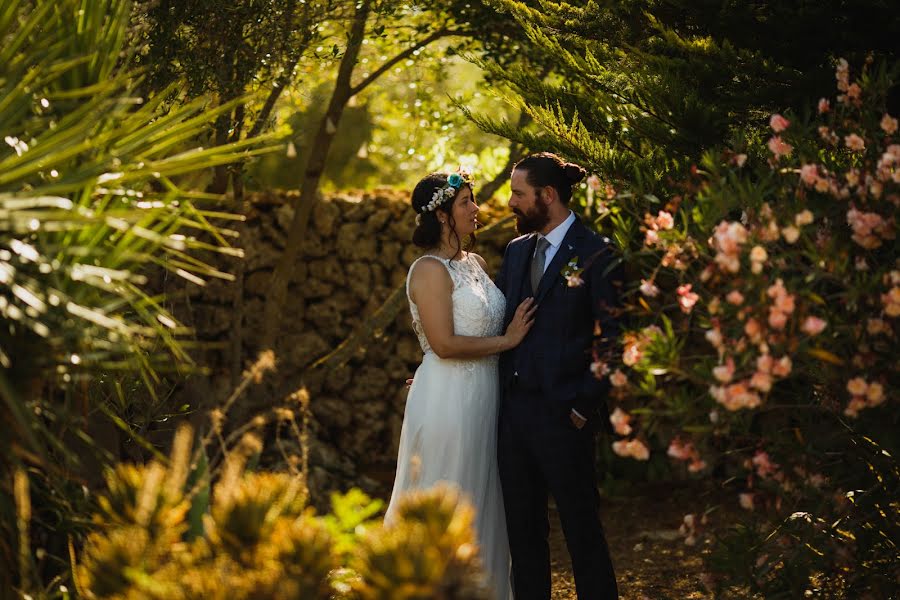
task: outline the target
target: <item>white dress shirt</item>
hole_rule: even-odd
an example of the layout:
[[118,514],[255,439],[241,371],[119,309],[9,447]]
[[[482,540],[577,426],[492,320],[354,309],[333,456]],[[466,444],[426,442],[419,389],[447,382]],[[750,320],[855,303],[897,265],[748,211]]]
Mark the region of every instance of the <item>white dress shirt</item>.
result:
[[544,273],[557,252],[571,226],[576,220],[575,214],[570,210],[568,217],[545,236],[541,234],[538,235],[538,239],[545,238],[549,244],[545,252]]

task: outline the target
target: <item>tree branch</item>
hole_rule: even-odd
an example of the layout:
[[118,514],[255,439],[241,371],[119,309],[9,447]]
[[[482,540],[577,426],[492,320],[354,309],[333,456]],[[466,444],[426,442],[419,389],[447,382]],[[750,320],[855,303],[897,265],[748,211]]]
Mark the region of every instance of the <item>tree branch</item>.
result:
[[453,30],[441,29],[436,31],[387,61],[358,84],[351,89],[351,97],[356,95],[376,80],[383,74],[399,62],[406,59],[416,51],[428,45],[439,38],[454,35],[458,32]]

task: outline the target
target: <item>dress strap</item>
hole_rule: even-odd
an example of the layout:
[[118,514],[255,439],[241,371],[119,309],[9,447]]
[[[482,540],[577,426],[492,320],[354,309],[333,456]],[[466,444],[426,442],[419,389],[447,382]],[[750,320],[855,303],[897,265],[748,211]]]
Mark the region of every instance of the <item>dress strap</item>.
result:
[[413,271],[418,262],[426,258],[432,258],[441,262],[447,270],[455,289],[458,284],[453,270],[450,266],[450,260],[439,256],[429,254],[425,254],[413,261],[409,268],[406,280],[406,292],[408,301],[412,304],[415,305],[409,294],[409,287]]

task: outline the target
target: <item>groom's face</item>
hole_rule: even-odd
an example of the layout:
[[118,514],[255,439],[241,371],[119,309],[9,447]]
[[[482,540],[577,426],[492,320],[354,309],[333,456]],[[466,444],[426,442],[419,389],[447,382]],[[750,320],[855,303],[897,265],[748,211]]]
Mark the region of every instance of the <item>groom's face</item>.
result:
[[542,230],[550,220],[548,205],[541,196],[541,190],[530,185],[527,180],[527,171],[520,169],[515,169],[511,177],[511,195],[509,201],[510,208],[516,216],[516,228],[519,234],[524,234]]

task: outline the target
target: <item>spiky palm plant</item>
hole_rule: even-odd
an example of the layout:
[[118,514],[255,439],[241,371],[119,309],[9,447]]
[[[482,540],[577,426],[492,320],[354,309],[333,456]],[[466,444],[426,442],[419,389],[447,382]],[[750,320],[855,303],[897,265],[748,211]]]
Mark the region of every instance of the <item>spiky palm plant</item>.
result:
[[[201,286],[208,277],[230,278],[202,260],[207,253],[242,254],[227,241],[232,232],[215,223],[237,218],[218,205],[222,198],[181,189],[184,176],[218,165],[238,162],[275,148],[272,135],[212,148],[195,147],[218,115],[234,107],[227,104],[208,111],[208,98],[186,99],[177,85],[154,97],[140,98],[134,93],[142,74],[131,67],[134,50],[127,44],[133,12],[130,0],[7,0],[0,4],[0,311],[0,423],[5,434],[0,442],[0,465],[27,463],[45,468],[74,459],[59,434],[68,424],[65,416],[76,384],[93,374],[118,370],[137,374],[151,391],[160,371],[191,363],[183,342],[188,331],[164,307],[163,298],[146,288],[148,277],[155,269]],[[0,529],[9,527],[13,510],[7,494],[0,494]],[[0,541],[0,564],[11,564],[12,547]],[[12,582],[7,574],[0,574],[0,585]],[[90,413],[82,394],[81,415]],[[3,531],[0,540],[14,539],[8,532]]]

